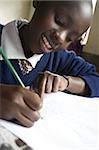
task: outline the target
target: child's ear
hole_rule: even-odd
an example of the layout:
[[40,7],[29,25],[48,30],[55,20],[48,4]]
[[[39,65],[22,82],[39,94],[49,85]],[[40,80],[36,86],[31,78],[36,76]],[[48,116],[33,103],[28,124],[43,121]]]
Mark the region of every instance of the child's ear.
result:
[[33,7],[36,8],[37,8],[39,4],[39,0],[33,0]]

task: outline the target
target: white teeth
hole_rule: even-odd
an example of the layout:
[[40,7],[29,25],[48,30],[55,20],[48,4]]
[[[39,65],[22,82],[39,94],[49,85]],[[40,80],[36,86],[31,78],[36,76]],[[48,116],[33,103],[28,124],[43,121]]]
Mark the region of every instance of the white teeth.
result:
[[48,49],[52,48],[50,44],[45,36],[43,36],[43,38],[44,44],[48,47],[46,48],[50,48]]

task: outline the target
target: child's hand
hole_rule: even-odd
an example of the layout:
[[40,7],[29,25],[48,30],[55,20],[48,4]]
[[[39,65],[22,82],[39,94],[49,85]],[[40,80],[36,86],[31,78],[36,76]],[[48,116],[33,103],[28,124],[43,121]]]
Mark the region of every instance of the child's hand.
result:
[[62,76],[52,73],[48,71],[43,72],[45,73],[40,73],[38,83],[39,85],[38,86],[39,90],[38,88],[40,96],[43,97],[44,92],[48,93],[53,92],[62,91],[66,89],[68,84],[68,81]]
[[0,118],[8,120],[16,119],[17,120],[24,126],[28,127],[32,126],[34,122],[38,120],[40,117],[38,110],[40,109],[42,102],[42,101],[38,94],[33,91],[27,90],[29,89],[21,88],[20,86],[4,85],[0,85],[0,114]]

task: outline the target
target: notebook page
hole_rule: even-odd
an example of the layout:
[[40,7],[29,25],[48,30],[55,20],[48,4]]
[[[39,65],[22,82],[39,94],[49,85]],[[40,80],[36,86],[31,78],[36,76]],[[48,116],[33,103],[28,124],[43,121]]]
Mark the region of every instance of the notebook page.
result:
[[1,120],[0,119],[0,123],[24,141],[35,150],[99,150],[99,140],[98,142],[99,130],[98,124],[99,118],[99,98],[86,98],[79,96],[72,95],[60,92],[57,93],[45,94],[43,105],[43,107],[41,110],[41,115],[43,118],[36,122],[33,127],[29,128],[27,128],[11,123]]

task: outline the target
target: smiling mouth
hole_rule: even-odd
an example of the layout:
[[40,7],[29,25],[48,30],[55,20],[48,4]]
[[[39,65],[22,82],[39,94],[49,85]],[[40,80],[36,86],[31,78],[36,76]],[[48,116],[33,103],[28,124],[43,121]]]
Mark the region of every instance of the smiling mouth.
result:
[[41,48],[43,52],[49,52],[58,50],[61,46],[62,45],[62,41],[59,36],[58,32],[55,30],[49,30],[44,33],[40,35],[42,36],[41,37],[40,42]]
[[40,40],[41,46],[41,48],[44,50],[42,51],[49,52],[53,50],[51,49],[53,49],[46,36],[44,35],[41,36],[41,42]]

